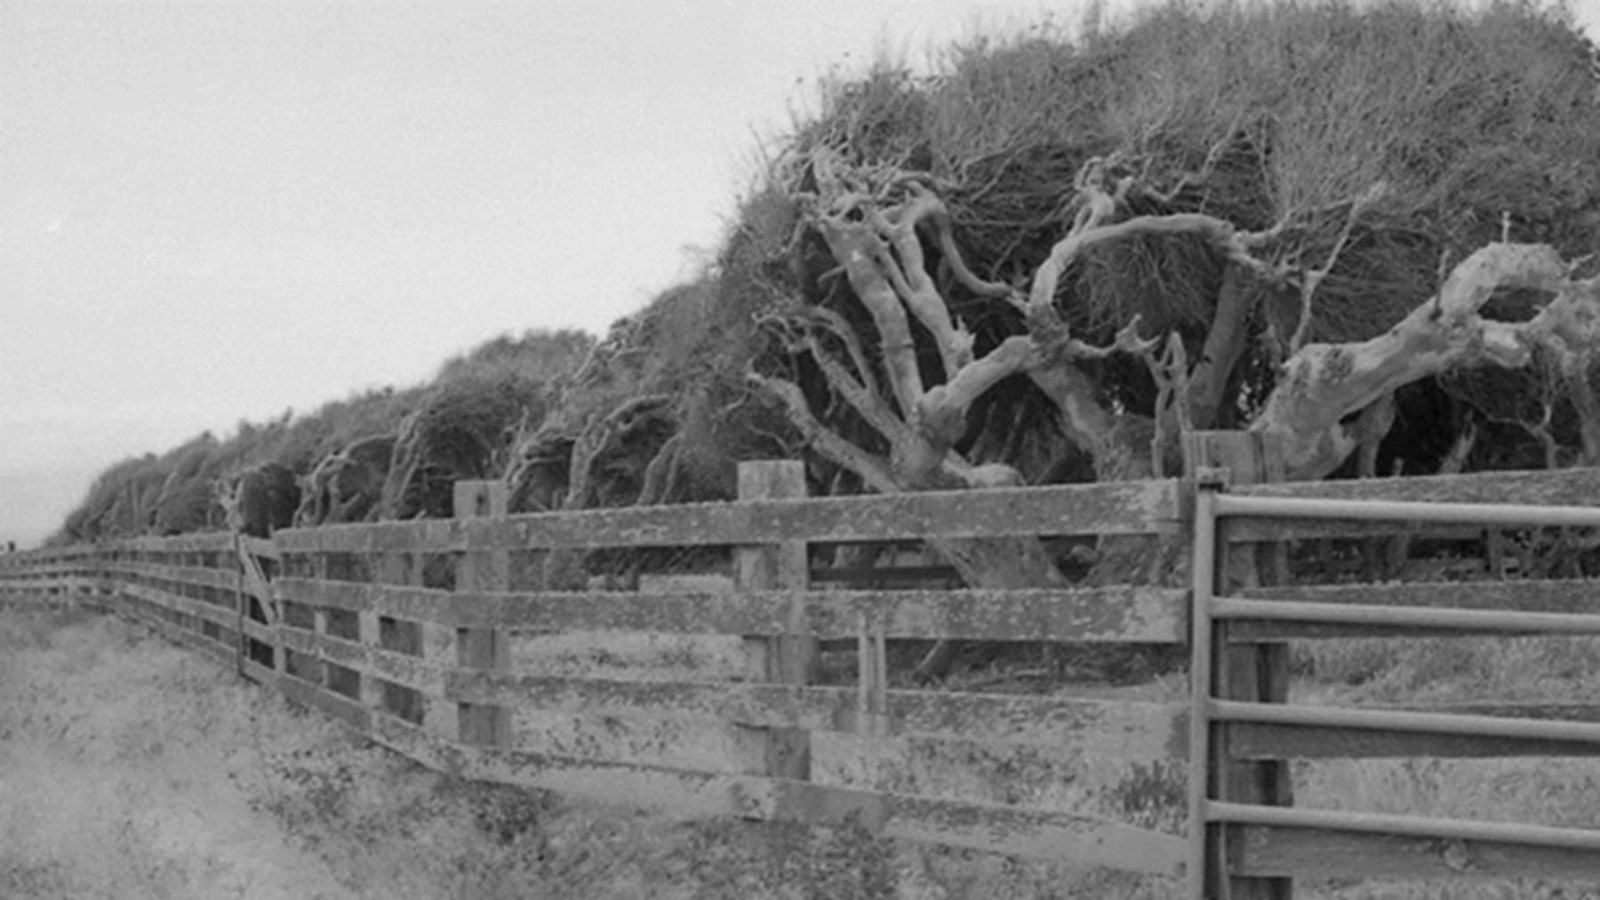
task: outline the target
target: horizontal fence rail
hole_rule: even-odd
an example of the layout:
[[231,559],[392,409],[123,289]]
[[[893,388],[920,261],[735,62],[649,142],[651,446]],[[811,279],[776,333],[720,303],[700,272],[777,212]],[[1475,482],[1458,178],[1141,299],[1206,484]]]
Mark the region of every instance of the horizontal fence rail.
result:
[[907,591],[690,591],[663,593],[548,592],[472,592],[283,578],[273,584],[284,601],[462,627],[499,627],[523,630],[642,631],[689,634],[771,634],[788,631],[823,638],[855,637],[865,621],[890,637],[916,639],[958,638],[1093,642],[1179,642],[1186,620],[1187,593],[1179,589],[1121,585],[1087,589]]
[[281,552],[440,552],[532,548],[555,549],[704,545],[751,545],[793,540],[812,542],[952,539],[1023,535],[1119,534],[1176,533],[1180,526],[1180,487],[1176,479],[1012,490],[933,492],[879,496],[681,505],[513,515],[482,520],[462,519],[283,530],[273,538]]

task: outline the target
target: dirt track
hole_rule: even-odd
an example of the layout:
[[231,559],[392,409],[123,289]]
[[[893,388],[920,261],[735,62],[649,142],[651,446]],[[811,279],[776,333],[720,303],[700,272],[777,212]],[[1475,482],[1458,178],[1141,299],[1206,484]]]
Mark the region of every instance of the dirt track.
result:
[[62,629],[51,618],[10,613],[0,619],[0,895],[8,897],[226,898],[332,900],[350,896],[314,857],[296,847],[274,815],[252,808],[241,770],[259,762],[247,736],[235,732],[250,720],[227,712],[247,710],[256,699],[244,684],[218,683],[216,667],[162,642],[144,639],[114,619],[82,618]]

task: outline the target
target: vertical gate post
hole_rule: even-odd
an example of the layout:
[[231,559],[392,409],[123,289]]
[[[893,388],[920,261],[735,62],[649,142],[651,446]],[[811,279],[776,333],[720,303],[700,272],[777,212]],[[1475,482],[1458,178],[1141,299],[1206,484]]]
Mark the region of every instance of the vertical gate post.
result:
[[[1212,622],[1210,653],[1210,696],[1220,699],[1282,703],[1288,699],[1289,656],[1287,643],[1231,643],[1228,622]],[[1285,475],[1280,443],[1267,434],[1242,432],[1194,432],[1184,436],[1185,474],[1192,481],[1202,469],[1226,469],[1229,482],[1235,485],[1282,481]],[[1278,806],[1292,806],[1292,781],[1285,760],[1235,761],[1230,751],[1226,727],[1211,726],[1208,757],[1208,795],[1221,801]],[[1221,522],[1214,544],[1213,587],[1215,595],[1224,596],[1240,589],[1279,582],[1287,579],[1287,559],[1283,546],[1229,544],[1227,522]],[[1253,878],[1229,875],[1230,864],[1238,859],[1240,848],[1232,845],[1227,827],[1207,827],[1207,857],[1212,895],[1237,900],[1288,900],[1292,895],[1292,881],[1287,878]]]
[[[421,655],[432,666],[447,667],[458,665],[460,655],[457,631],[454,627],[421,620],[417,626]],[[383,553],[378,559],[379,582],[386,584],[415,587],[423,585],[425,558],[421,552],[412,550],[404,552],[392,551]],[[461,728],[457,704],[432,695],[424,695],[422,699],[422,727],[429,735],[441,741],[459,741]],[[380,630],[378,643],[382,646],[381,619],[373,624]]]
[[[359,677],[359,692],[361,705],[372,713],[388,712],[386,700],[386,690],[380,680],[374,675],[371,663],[362,667]],[[369,575],[373,584],[402,584],[408,575],[401,556],[391,553],[380,553],[376,557]],[[380,615],[370,606],[364,605],[357,613],[357,641],[364,648],[383,648],[383,631]],[[369,717],[373,733],[377,733],[381,726],[378,717]]]
[[[791,590],[797,592],[789,613],[789,634],[748,637],[745,642],[753,680],[802,685],[815,681],[819,647],[806,628],[804,603],[800,593],[808,588],[809,576],[806,541],[785,541],[780,543],[739,548],[735,555],[735,574],[737,590]],[[803,464],[797,461],[757,461],[738,464],[739,501],[801,499],[807,495]],[[805,729],[793,728],[765,728],[761,752],[764,775],[806,781],[810,775],[810,734]]]
[[230,546],[234,588],[232,592],[235,609],[236,644],[235,649],[236,670],[241,677],[246,674],[245,661],[248,657],[248,639],[244,623],[248,616],[249,600],[247,593],[247,563],[245,557],[245,549],[242,545],[240,531],[230,528],[231,535]]
[[[457,629],[456,638],[459,667],[508,672],[511,668],[509,634],[505,630],[490,628]],[[511,744],[511,712],[510,707],[463,703],[458,705],[459,739],[464,744],[503,747]],[[510,588],[509,550],[475,550],[470,545],[461,558],[456,580],[457,589],[463,591],[504,591]],[[454,485],[454,516],[458,518],[505,516],[508,510],[509,488],[502,481],[460,481]]]
[[1221,472],[1191,469],[1188,475],[1194,485],[1191,556],[1190,733],[1188,769],[1188,850],[1186,868],[1189,900],[1201,900],[1219,894],[1218,876],[1222,867],[1215,863],[1213,854],[1219,847],[1211,838],[1205,807],[1216,789],[1211,752],[1212,735],[1208,709],[1214,681],[1212,602],[1215,590],[1217,540],[1216,493],[1226,485]]
[[[246,663],[251,640],[245,630],[253,603],[259,606],[268,627],[276,629],[279,623],[278,608],[266,570],[258,563],[257,557],[275,552],[268,547],[270,539],[255,538],[234,529],[232,533],[231,549],[233,556],[230,567],[237,575],[234,596],[237,603],[236,626],[238,630],[238,668],[241,675],[247,672]],[[280,642],[270,645],[273,655],[272,667],[277,675],[284,675],[284,650]],[[274,567],[274,578],[279,569]]]

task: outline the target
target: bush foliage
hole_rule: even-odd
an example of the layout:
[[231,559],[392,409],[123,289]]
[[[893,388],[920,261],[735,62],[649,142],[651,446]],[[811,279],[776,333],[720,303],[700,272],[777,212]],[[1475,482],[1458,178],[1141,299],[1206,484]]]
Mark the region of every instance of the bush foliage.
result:
[[[1476,9],[1400,0],[1384,3],[1165,5],[1146,8],[1114,27],[1088,29],[1075,41],[1042,27],[1004,40],[978,39],[948,50],[937,73],[922,77],[892,64],[824,85],[819,116],[799,124],[762,188],[768,208],[826,202],[818,160],[848,174],[857,196],[895,196],[892,185],[915,180],[945,202],[963,260],[981,279],[1023,287],[1069,228],[1084,173],[1108,174],[1107,183],[1131,185],[1117,218],[1201,212],[1264,238],[1256,252],[1272,270],[1297,273],[1280,284],[1248,283],[1251,339],[1220,420],[1210,427],[1238,428],[1258,412],[1300,321],[1302,273],[1323,269],[1304,337],[1312,341],[1356,341],[1379,335],[1432,295],[1449,266],[1497,239],[1551,244],[1565,259],[1580,259],[1600,247],[1600,95],[1588,65],[1589,45],[1560,10],[1499,2]],[[1074,336],[1103,347],[1137,314],[1145,337],[1182,336],[1188,360],[1200,360],[1227,273],[1222,256],[1196,236],[1155,234],[1098,245],[1065,274],[1055,299]],[[1467,468],[1543,466],[1546,434],[1568,449],[1578,445],[1576,410],[1553,374],[1535,369],[1432,380],[1406,392],[1380,471],[1403,459],[1406,473],[1432,472],[1467,416],[1498,426],[1493,440],[1480,441]],[[778,290],[844,315],[866,343],[876,344],[876,330],[834,272],[838,263],[814,229],[802,228],[798,241],[782,228],[764,231],[766,260],[789,259]],[[1068,453],[1046,417],[1029,414],[1033,389],[1016,378],[974,409],[964,450],[1014,423],[1037,422],[1047,450],[1002,459],[1037,481]],[[1023,329],[1020,313],[949,278],[946,253],[925,236],[924,249],[944,300],[975,335],[979,356]],[[1105,392],[1108,407],[1152,416],[1156,386],[1138,361],[1118,355],[1080,366]],[[1529,298],[1508,297],[1489,313],[1495,318],[1527,318]],[[856,440],[848,413],[827,425]],[[823,390],[811,380],[812,409],[828,407]]]
[[[386,387],[360,393],[297,416],[291,411],[263,424],[241,421],[233,434],[222,440],[207,432],[163,454],[150,453],[116,463],[96,478],[85,499],[67,518],[51,542],[57,544],[144,534],[169,534],[223,528],[222,512],[216,501],[215,482],[253,466],[276,462],[304,476],[324,458],[366,437],[400,434],[408,421],[442,397],[466,400],[467,411],[490,405],[499,417],[486,438],[503,457],[511,443],[516,426],[535,427],[546,410],[547,395],[559,379],[577,367],[595,343],[583,332],[532,330],[520,336],[503,335],[447,360],[431,383],[405,388]],[[482,397],[494,398],[490,404],[476,403]],[[524,413],[535,420],[525,424]]]
[[[714,265],[616,325],[602,343],[575,331],[499,337],[445,363],[430,385],[373,391],[263,424],[244,423],[226,440],[203,435],[177,449],[123,461],[105,471],[56,536],[61,541],[215,526],[210,483],[245,466],[276,461],[302,474],[352,440],[431,423],[434,435],[451,429],[450,408],[483,412],[471,428],[475,472],[512,477],[525,508],[705,499],[729,495],[734,461],[803,452],[785,418],[744,379],[748,370],[779,371],[806,386],[814,407],[828,411],[826,388],[771,324],[809,305],[851,306],[821,239],[800,224],[815,151],[824,147],[858,172],[916,173],[947,203],[964,259],[982,279],[1022,284],[1065,231],[1076,178],[1092,158],[1144,187],[1141,213],[1204,212],[1251,232],[1278,229],[1270,263],[1314,269],[1335,258],[1317,292],[1308,335],[1314,340],[1355,340],[1377,335],[1433,293],[1443,268],[1493,239],[1547,242],[1568,259],[1600,250],[1600,98],[1588,66],[1589,46],[1562,8],[1505,0],[1470,10],[1423,0],[1333,3],[1153,4],[1109,25],[1095,5],[1075,34],[1048,21],[1004,37],[977,37],[944,49],[928,75],[883,60],[864,72],[825,80],[817,107],[776,144],[730,226]],[[1192,237],[1151,236],[1114,243],[1090,254],[1061,287],[1062,317],[1085,340],[1102,344],[1137,313],[1149,334],[1179,333],[1198,352],[1225,272],[1217,257]],[[1386,452],[1410,473],[1431,471],[1467,408],[1498,429],[1467,468],[1543,464],[1550,444],[1576,444],[1571,407],[1538,371],[1452,378],[1401,392],[1401,420]],[[1301,314],[1297,292],[1254,286],[1253,347],[1238,372],[1240,398],[1219,427],[1235,427],[1270,386],[1281,345]],[[1008,451],[1032,456],[1020,469],[1037,481],[1059,466],[1065,450],[1043,404],[1022,384],[974,412],[976,430],[1038,423]],[[985,350],[1022,329],[1016,309],[954,290],[944,294]],[[1148,408],[1155,388],[1137,363],[1111,358],[1095,373],[1117,406]],[[1369,197],[1357,221],[1349,213],[1357,197]],[[417,471],[449,469],[421,458]]]

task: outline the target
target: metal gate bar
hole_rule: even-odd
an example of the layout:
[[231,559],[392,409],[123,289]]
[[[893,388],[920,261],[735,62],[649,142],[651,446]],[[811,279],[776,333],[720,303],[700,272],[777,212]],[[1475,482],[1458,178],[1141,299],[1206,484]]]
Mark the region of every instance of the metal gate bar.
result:
[[1486,822],[1374,813],[1350,812],[1240,804],[1212,801],[1207,803],[1208,821],[1217,823],[1262,825],[1362,832],[1448,840],[1493,841],[1600,852],[1600,831],[1510,823]]
[[1510,718],[1478,715],[1254,703],[1212,699],[1208,705],[1208,718],[1214,722],[1244,722],[1298,726],[1481,735],[1487,737],[1535,738],[1554,741],[1600,743],[1600,723]]
[[1600,634],[1600,616],[1583,614],[1464,609],[1444,607],[1386,606],[1227,598],[1214,598],[1209,605],[1212,619],[1235,619],[1332,624],[1386,625],[1400,627],[1422,627],[1524,634]]
[[1406,521],[1521,526],[1600,527],[1600,509],[1589,507],[1556,507],[1510,504],[1435,503],[1418,501],[1344,500],[1255,496],[1239,494],[1217,494],[1215,516],[1329,519],[1357,521]]
[[1234,803],[1213,800],[1219,763],[1212,745],[1214,724],[1233,723],[1375,732],[1406,732],[1575,744],[1600,744],[1600,723],[1519,719],[1480,715],[1318,707],[1215,699],[1214,677],[1217,648],[1214,627],[1219,621],[1248,620],[1428,628],[1518,634],[1600,635],[1600,616],[1440,607],[1399,607],[1216,597],[1220,517],[1455,523],[1497,527],[1600,527],[1600,508],[1504,504],[1373,501],[1261,496],[1222,493],[1224,479],[1197,479],[1191,576],[1192,600],[1189,811],[1187,897],[1206,900],[1210,887],[1227,884],[1226,859],[1208,857],[1218,846],[1207,835],[1222,826],[1251,826],[1399,836],[1578,852],[1581,856],[1600,851],[1600,830],[1593,830]]

